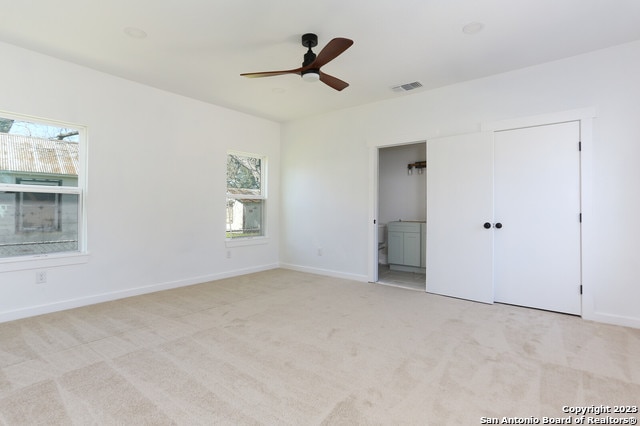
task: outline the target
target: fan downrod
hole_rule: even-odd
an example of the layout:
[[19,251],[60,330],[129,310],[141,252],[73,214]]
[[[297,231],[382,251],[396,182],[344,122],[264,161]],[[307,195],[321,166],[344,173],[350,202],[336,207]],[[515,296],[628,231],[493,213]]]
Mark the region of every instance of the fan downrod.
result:
[[[310,48],[317,46],[317,35],[311,33],[307,33],[302,36],[302,45],[308,48],[308,50],[304,56],[304,60],[301,66],[305,67],[310,64],[314,62],[316,58],[316,54]],[[301,73],[304,75],[306,72]],[[313,72],[317,73],[315,70]]]

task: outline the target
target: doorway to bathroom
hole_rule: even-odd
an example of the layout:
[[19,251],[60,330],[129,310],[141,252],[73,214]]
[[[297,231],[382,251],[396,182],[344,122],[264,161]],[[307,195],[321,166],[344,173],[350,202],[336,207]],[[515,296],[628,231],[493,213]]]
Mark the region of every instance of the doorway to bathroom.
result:
[[421,142],[377,148],[377,256],[377,283],[422,291],[426,291],[426,254],[425,249],[426,227],[426,142]]

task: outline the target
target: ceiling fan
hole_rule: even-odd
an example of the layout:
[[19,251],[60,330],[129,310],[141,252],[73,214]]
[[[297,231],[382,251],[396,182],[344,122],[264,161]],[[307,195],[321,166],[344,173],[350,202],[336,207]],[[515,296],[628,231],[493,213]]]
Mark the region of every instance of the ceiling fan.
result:
[[304,56],[304,61],[302,67],[288,70],[263,72],[245,73],[240,75],[251,78],[266,77],[288,74],[300,74],[305,81],[315,81],[319,80],[338,91],[345,89],[349,84],[337,78],[320,71],[320,68],[341,54],[353,44],[352,40],[344,38],[334,38],[316,55],[310,48],[317,46],[318,41],[317,35],[310,33],[302,35],[302,45],[308,48],[307,52]]

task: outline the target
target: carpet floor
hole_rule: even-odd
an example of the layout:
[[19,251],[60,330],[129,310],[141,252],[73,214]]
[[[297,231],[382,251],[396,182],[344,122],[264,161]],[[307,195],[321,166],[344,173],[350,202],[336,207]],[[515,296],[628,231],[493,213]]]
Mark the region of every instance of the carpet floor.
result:
[[[263,272],[54,313],[0,324],[0,423],[8,425],[310,425],[482,425],[508,417],[531,419],[578,417],[566,407],[639,405],[640,401],[640,330],[590,322],[577,317],[507,305],[487,305],[375,284],[356,282],[282,269]],[[613,418],[634,416],[639,414],[611,414]]]

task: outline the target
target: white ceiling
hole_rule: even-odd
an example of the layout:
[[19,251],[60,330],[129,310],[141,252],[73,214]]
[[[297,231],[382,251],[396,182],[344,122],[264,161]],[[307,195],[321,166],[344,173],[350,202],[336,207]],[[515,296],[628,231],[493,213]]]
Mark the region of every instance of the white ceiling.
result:
[[[558,59],[640,39],[640,0],[247,0],[0,0],[0,40],[165,90],[278,121],[286,121],[324,112],[392,98]],[[316,33],[319,39],[316,54],[333,37],[354,39],[354,45],[322,69],[326,72],[351,84],[344,91],[338,92],[321,83],[307,83],[294,74],[258,79],[240,78],[239,73],[290,69],[300,67],[306,49],[300,43],[301,34],[309,32]],[[410,92],[396,93],[391,87],[415,81],[421,82],[424,87]],[[483,23],[483,30],[472,35],[463,32],[463,26],[473,22]],[[128,36],[124,28],[142,29],[148,36],[141,39]]]

